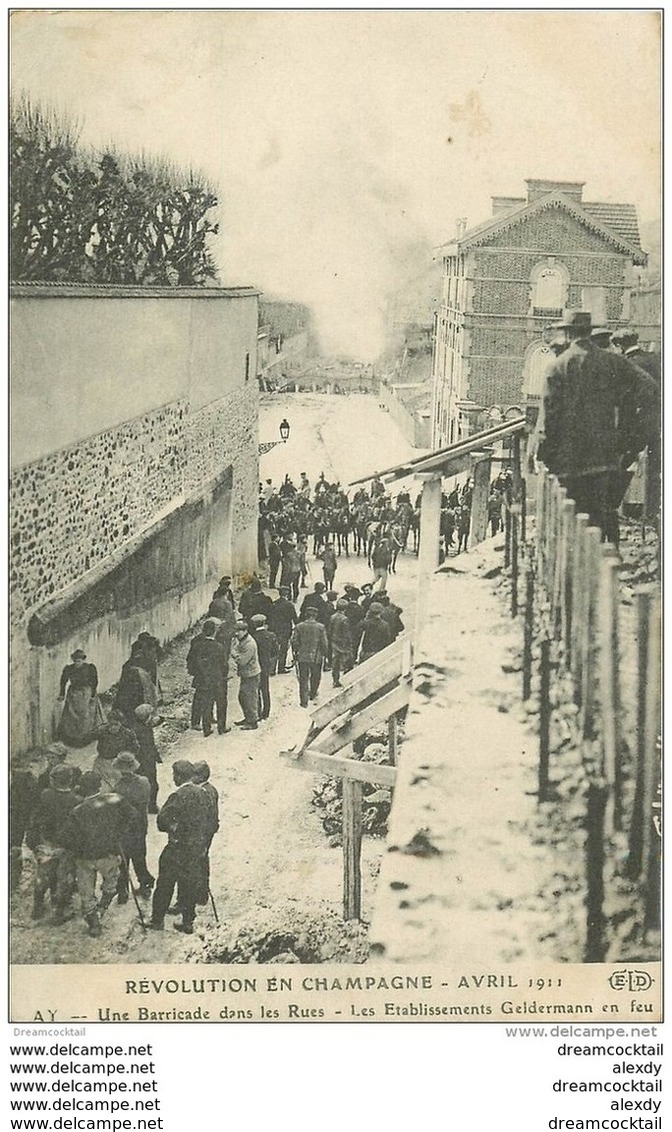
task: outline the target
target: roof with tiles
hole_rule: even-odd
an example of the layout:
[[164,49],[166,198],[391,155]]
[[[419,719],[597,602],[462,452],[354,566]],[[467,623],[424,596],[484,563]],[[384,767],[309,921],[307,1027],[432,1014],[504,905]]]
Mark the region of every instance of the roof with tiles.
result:
[[577,202],[556,189],[530,203],[526,201],[507,210],[503,210],[471,228],[458,237],[446,243],[438,250],[445,255],[453,255],[467,247],[487,244],[488,237],[515,226],[519,222],[541,210],[551,207],[562,207],[590,228],[599,233],[622,250],[630,252],[636,264],[645,264],[646,257],[641,248],[635,205],[600,202]]

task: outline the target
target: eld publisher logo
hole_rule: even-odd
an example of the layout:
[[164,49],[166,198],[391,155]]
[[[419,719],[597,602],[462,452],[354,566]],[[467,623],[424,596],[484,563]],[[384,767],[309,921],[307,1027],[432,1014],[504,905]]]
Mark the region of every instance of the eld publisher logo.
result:
[[653,983],[653,979],[646,971],[632,970],[627,969],[614,972],[609,978],[609,983],[613,990],[620,991],[641,992],[649,989]]

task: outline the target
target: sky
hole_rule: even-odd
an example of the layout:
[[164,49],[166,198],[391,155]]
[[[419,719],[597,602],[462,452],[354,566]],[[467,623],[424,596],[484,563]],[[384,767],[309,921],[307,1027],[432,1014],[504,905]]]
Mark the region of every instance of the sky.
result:
[[656,220],[660,211],[660,31],[658,14],[644,11],[300,11],[80,10],[15,10],[10,23],[11,88],[58,107],[79,121],[83,142],[166,155],[182,166],[202,169],[217,188],[222,232],[215,249],[222,283],[255,285],[272,295],[307,303],[314,309],[325,349],[371,359],[382,349],[386,301],[415,265],[453,235],[458,216],[475,225],[490,215],[490,195],[524,196],[527,177],[586,181],[585,199],[635,202],[642,221]]

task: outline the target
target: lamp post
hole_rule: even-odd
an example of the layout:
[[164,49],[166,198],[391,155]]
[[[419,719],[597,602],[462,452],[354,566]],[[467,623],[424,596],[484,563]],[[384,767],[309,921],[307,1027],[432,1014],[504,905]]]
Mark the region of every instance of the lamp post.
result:
[[265,454],[281,443],[286,443],[289,437],[291,429],[289,422],[285,419],[283,419],[279,426],[280,440],[269,441],[260,443],[259,446],[259,454],[260,456]]

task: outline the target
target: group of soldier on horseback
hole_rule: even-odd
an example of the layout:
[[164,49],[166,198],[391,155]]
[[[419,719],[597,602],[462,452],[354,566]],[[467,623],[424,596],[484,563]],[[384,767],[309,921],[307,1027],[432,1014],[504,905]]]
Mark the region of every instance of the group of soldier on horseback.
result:
[[281,544],[289,539],[296,540],[297,549],[305,554],[312,537],[312,553],[319,558],[333,548],[336,554],[349,557],[351,549],[356,556],[366,556],[367,564],[375,570],[377,561],[387,559],[387,565],[394,574],[399,553],[408,549],[411,538],[413,552],[417,553],[419,541],[420,496],[412,505],[408,491],[401,491],[394,500],[378,477],[374,478],[368,491],[363,487],[358,488],[351,500],[338,482],[332,484],[321,474],[312,490],[304,472],[297,487],[287,474],[277,491],[269,479],[260,488],[259,549],[263,558],[273,559],[272,543]]

